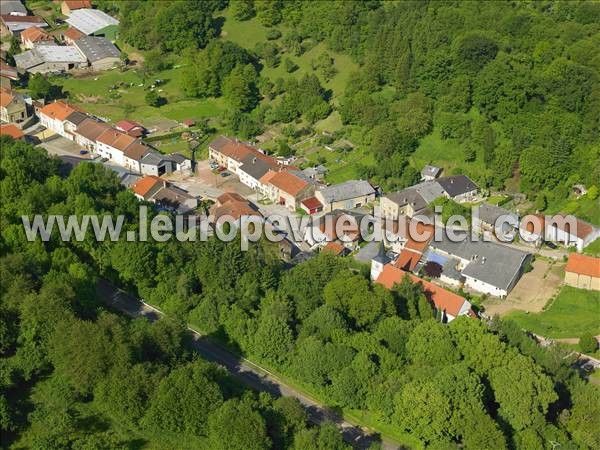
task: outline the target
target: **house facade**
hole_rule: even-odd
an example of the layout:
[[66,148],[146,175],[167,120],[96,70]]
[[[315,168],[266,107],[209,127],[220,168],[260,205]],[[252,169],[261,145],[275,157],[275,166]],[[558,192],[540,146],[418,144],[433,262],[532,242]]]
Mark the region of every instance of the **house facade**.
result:
[[328,212],[338,209],[351,209],[363,206],[375,200],[375,190],[367,181],[361,180],[348,180],[350,181],[322,188],[316,191],[315,196],[323,206],[323,211]]
[[28,119],[27,107],[21,95],[10,89],[4,88],[0,88],[0,121],[10,123],[21,124]]
[[287,171],[273,172],[271,171],[262,177],[260,182],[264,187],[263,193],[272,201],[284,206],[293,211],[300,207],[301,201],[314,195],[314,186],[293,174]]
[[127,147],[136,141],[133,137],[129,136],[114,129],[109,128],[98,137],[96,143],[96,151],[101,157],[105,157],[119,165],[124,166],[125,164],[124,152]]
[[565,268],[565,284],[577,288],[591,290],[600,291],[600,258],[593,257],[574,253],[570,253],[567,264]]
[[76,111],[73,107],[63,102],[58,101],[46,105],[37,112],[40,120],[41,125],[54,132],[62,136],[65,136],[65,121],[69,115]]

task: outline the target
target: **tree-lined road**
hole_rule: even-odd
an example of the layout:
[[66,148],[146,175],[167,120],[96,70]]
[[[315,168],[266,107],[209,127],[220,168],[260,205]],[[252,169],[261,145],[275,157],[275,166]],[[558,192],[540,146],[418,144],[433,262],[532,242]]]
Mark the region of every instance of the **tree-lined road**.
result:
[[[255,390],[266,392],[276,397],[284,396],[297,398],[307,409],[311,422],[318,424],[327,421],[333,422],[341,429],[344,439],[355,448],[362,449],[368,448],[378,438],[366,432],[359,427],[339,417],[334,411],[308,397],[303,393],[284,383],[267,370],[223,348],[207,337],[188,327],[192,338],[192,346],[205,360],[218,364],[228,370],[232,377],[249,387]],[[98,299],[111,308],[126,314],[131,317],[144,317],[151,321],[156,321],[162,316],[162,312],[102,280],[98,282],[97,291]],[[383,448],[391,450],[399,447],[383,439]]]

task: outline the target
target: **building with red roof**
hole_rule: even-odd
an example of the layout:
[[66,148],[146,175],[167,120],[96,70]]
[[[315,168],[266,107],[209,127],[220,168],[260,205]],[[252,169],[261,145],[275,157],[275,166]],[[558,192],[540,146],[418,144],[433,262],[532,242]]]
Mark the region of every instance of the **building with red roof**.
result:
[[565,284],[578,288],[592,290],[600,291],[600,258],[597,258],[585,255],[574,253],[570,253],[567,264],[565,268]]
[[305,199],[310,198],[315,193],[314,185],[295,175],[288,171],[283,170],[272,174],[267,174],[259,180],[264,187],[262,192],[272,201],[284,206],[293,211],[300,207],[300,202]]
[[473,315],[471,304],[466,299],[431,282],[422,279],[416,276],[391,265],[387,264],[376,280],[376,283],[381,284],[390,290],[395,285],[401,283],[405,276],[409,276],[410,280],[414,283],[419,283],[422,287],[425,295],[432,304],[442,315],[442,321],[449,322],[462,315]]
[[145,176],[139,180],[131,186],[131,190],[133,191],[135,196],[140,200],[147,200],[151,199],[154,194],[158,192],[161,188],[166,187],[166,181],[159,177],[153,176]]
[[306,212],[311,215],[322,211],[323,210],[323,206],[322,204],[317,198],[313,196],[308,198],[301,201],[301,208]]
[[62,38],[67,44],[71,45],[76,41],[86,35],[80,31],[72,27],[70,27],[62,33]]
[[33,48],[34,45],[53,44],[55,39],[39,27],[30,27],[21,32],[21,41],[24,46],[29,49]]
[[79,9],[91,9],[92,5],[90,0],[63,0],[61,6],[61,11],[65,16],[69,16],[72,11]]
[[23,132],[17,127],[13,124],[0,124],[0,136],[9,136],[14,139],[22,139],[24,136]]
[[128,119],[124,119],[115,123],[115,127],[116,129],[136,138],[140,138],[145,134],[146,130],[142,125],[137,122]]

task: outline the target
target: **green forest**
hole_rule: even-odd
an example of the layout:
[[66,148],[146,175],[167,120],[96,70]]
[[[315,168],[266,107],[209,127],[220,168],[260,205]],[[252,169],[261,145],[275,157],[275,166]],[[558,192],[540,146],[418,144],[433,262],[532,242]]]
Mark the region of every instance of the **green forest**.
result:
[[[557,441],[562,448],[597,448],[600,444],[600,392],[570,367],[573,360],[557,349],[540,347],[514,323],[495,319],[490,325],[463,316],[447,325],[438,321],[420,286],[407,281],[389,291],[369,281],[367,269],[326,253],[286,270],[271,244],[259,242],[243,253],[238,242],[124,241],[125,231],[138,228],[138,202],[132,193],[122,188],[115,174],[98,163],[81,163],[67,175],[58,159],[29,144],[2,137],[0,159],[1,271],[0,344],[2,359],[0,418],[3,446],[11,448],[113,449],[117,448],[330,449],[347,448],[334,425],[308,426],[304,409],[296,402],[245,391],[219,368],[195,358],[186,343],[185,323],[190,323],[219,342],[285,376],[327,405],[368,418],[371,426],[409,447],[489,449],[551,449]],[[127,218],[121,240],[96,242],[90,232],[83,241],[61,242],[56,234],[49,242],[27,242],[21,217],[36,214],[122,214]],[[95,282],[102,277],[166,311],[168,317],[152,324],[144,320],[130,320],[102,308],[95,298]]]
[[[485,188],[526,192],[539,211],[578,213],[588,220],[599,221],[589,204],[568,199],[574,183],[594,186],[600,178],[600,3],[591,1],[479,2],[377,1],[226,0],[170,2],[100,0],[98,5],[121,18],[121,40],[138,49],[147,51],[146,65],[166,64],[171,55],[183,56],[182,89],[192,98],[222,97],[228,106],[221,119],[227,131],[248,139],[270,127],[279,125],[288,143],[312,130],[317,122],[341,116],[341,128],[335,131],[335,137],[344,137],[369,150],[377,164],[359,163],[355,173],[391,190],[414,184],[422,164],[433,162],[467,174]],[[298,59],[321,45],[324,50],[309,61]],[[354,63],[342,66],[333,55],[347,55]],[[339,70],[350,70],[342,85]],[[235,28],[244,26],[245,34],[235,35]]]

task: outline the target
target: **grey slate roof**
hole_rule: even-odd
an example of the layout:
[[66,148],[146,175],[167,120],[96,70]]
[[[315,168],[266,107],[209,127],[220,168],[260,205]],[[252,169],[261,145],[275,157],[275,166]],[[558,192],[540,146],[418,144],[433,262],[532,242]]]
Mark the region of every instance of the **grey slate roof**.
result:
[[442,170],[441,168],[434,166],[430,165],[426,165],[421,172],[422,177],[430,177],[437,178],[440,174]]
[[361,180],[351,180],[346,182],[324,188],[320,190],[323,197],[326,202],[329,203],[375,194],[375,190],[367,181]]
[[120,180],[120,184],[126,188],[128,188],[142,178],[142,176],[138,174],[131,173],[127,173],[123,175],[122,175]]
[[358,253],[353,256],[358,261],[366,263],[369,263],[375,258],[379,255],[380,243],[375,241],[371,241],[359,249]]
[[470,178],[465,175],[456,175],[454,176],[450,176],[439,178],[437,181],[448,195],[451,197],[455,197],[459,195],[467,193],[478,189],[478,187]]
[[28,15],[27,10],[19,0],[2,0],[0,3],[0,15],[12,15],[18,13],[25,15]]
[[164,161],[169,160],[169,158],[155,151],[150,151],[144,155],[141,160],[142,165],[143,164],[152,165],[159,165]]
[[84,121],[87,117],[87,115],[78,111],[75,111],[69,115],[66,119],[68,121],[74,124],[74,125],[78,125]]
[[486,203],[482,203],[484,204],[479,205],[479,219],[487,224],[494,225],[497,219],[502,216],[510,216],[517,220],[518,220],[518,215],[504,208],[493,205]]
[[469,235],[457,242],[450,241],[445,230],[439,242],[434,239],[430,244],[430,248],[470,261],[462,271],[463,276],[468,276],[487,283],[500,289],[508,290],[512,282],[521,269],[529,254],[520,250],[493,242],[487,242],[482,240],[472,241]]
[[256,180],[258,180],[269,171],[273,166],[261,158],[251,154],[242,159],[242,164],[239,169],[240,170],[246,173]]
[[169,157],[170,159],[178,164],[180,164],[184,163],[190,159],[186,157],[185,156],[178,153],[173,153],[169,155]]
[[120,52],[114,44],[113,44],[107,39],[103,37],[89,36],[85,36],[73,42],[73,44],[85,57],[90,63],[93,63],[106,58],[120,58]]
[[403,190],[391,193],[384,196],[395,203],[400,207],[411,204],[415,211],[419,211],[427,207],[428,203],[418,191],[415,187],[410,187]]
[[429,204],[438,198],[444,195],[444,190],[440,184],[436,181],[426,181],[413,186],[413,187],[422,197],[425,202]]

